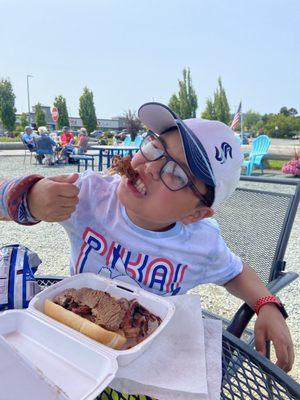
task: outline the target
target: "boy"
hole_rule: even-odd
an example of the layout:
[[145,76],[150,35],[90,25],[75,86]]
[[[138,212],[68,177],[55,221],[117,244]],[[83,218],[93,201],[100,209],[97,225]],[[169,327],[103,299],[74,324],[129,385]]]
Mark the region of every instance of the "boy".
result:
[[182,121],[167,107],[159,103],[146,103],[139,109],[139,119],[152,131],[143,140],[139,151],[130,163],[139,176],[134,184],[125,177],[102,175],[89,171],[81,175],[60,176],[47,179],[37,175],[4,183],[0,186],[2,197],[0,204],[0,216],[25,224],[31,224],[41,221],[60,221],[66,230],[71,242],[71,273],[92,272],[134,283],[145,289],[161,295],[172,295],[181,294],[198,285],[209,282],[224,285],[229,292],[242,299],[258,312],[258,317],[255,325],[256,349],[265,353],[265,340],[270,339],[274,344],[279,366],[286,371],[291,369],[294,358],[292,341],[278,302],[269,292],[252,269],[228,249],[221,236],[216,222],[210,218],[213,214],[213,208],[224,201],[235,189],[239,181],[242,154],[231,130],[221,122],[193,119]]

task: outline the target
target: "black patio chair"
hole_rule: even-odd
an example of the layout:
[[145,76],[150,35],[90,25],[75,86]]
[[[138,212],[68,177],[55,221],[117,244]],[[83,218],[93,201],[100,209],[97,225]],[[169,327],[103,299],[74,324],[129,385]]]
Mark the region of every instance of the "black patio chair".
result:
[[[294,272],[284,272],[286,263],[284,257],[300,199],[300,180],[249,177],[242,177],[240,186],[231,197],[219,210],[215,216],[221,228],[222,235],[230,249],[248,263],[257,273],[273,294],[277,293],[297,278],[298,274]],[[238,337],[244,333],[243,338],[247,343],[253,345],[254,337],[252,330],[246,328],[255,313],[247,304],[243,304],[236,312],[230,321],[222,318],[224,329]],[[220,319],[220,316],[206,311],[204,315]],[[268,190],[265,186],[275,187],[275,191]]]
[[23,163],[25,163],[26,157],[28,155],[30,155],[30,165],[32,162],[32,156],[36,149],[35,150],[35,145],[29,145],[23,138],[21,134],[21,140],[24,146],[24,154]]

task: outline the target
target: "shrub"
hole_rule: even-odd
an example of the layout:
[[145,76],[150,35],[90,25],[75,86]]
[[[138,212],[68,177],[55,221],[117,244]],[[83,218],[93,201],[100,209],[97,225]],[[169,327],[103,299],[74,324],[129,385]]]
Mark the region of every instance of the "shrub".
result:
[[283,165],[282,170],[283,173],[291,174],[295,176],[300,176],[300,159],[298,158],[294,158]]

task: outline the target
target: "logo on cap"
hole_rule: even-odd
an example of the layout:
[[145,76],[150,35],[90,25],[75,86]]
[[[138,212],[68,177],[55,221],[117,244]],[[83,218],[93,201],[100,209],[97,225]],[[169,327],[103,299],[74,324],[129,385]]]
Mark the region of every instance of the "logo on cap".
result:
[[221,164],[225,163],[229,155],[232,160],[232,148],[227,142],[223,142],[221,146],[221,150],[219,150],[215,145],[215,149],[216,151],[215,157],[218,162],[219,160]]

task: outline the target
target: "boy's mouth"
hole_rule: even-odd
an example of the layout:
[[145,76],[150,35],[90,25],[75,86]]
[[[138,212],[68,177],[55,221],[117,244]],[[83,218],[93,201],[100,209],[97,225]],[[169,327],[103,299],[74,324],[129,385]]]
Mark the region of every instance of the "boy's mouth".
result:
[[147,194],[147,190],[145,185],[141,178],[140,179],[139,175],[135,183],[133,183],[133,185],[138,192],[143,195],[146,195]]
[[133,191],[138,193],[144,196],[147,194],[147,190],[145,184],[138,171],[134,169],[131,164],[131,158],[129,157],[114,156],[112,160],[112,166],[111,170],[114,173],[118,172],[121,176],[125,176],[127,178],[127,182],[129,186]]

